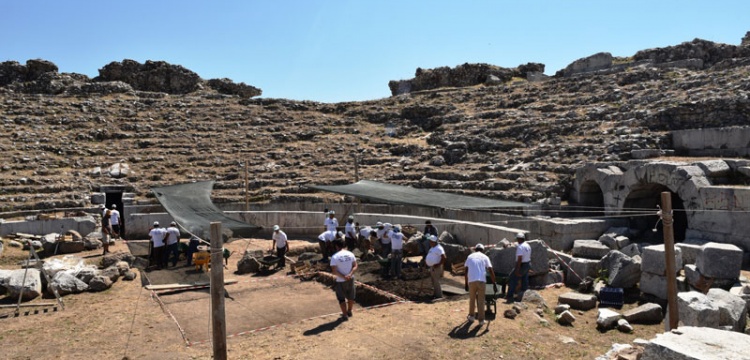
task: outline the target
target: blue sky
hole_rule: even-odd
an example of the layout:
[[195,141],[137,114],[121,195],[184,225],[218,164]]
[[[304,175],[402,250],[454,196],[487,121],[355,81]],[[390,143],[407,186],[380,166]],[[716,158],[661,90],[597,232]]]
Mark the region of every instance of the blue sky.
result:
[[120,1],[0,0],[0,61],[14,60],[19,62],[39,58],[53,61],[62,72],[75,72],[94,77],[103,66],[113,61],[132,59],[137,61],[160,60],[186,67],[205,79],[224,77],[261,88],[265,97],[332,102],[379,99],[390,96],[387,81],[412,78],[416,68],[452,67],[465,63],[486,63],[511,68],[529,62],[544,63],[549,76],[576,59],[604,51],[617,56],[629,56],[642,49],[674,45],[697,38],[737,45],[750,27],[750,1],[654,1],[555,0],[503,1],[413,1],[372,0],[368,1],[280,0],[257,1],[137,0]]

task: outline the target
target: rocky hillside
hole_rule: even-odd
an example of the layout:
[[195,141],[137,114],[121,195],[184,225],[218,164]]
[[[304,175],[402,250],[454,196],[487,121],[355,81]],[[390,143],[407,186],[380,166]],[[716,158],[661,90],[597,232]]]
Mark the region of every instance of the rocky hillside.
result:
[[469,194],[532,202],[556,194],[566,199],[574,170],[586,162],[628,160],[640,149],[671,149],[670,130],[750,124],[750,46],[747,35],[741,46],[718,44],[698,39],[675,46],[641,51],[628,58],[615,58],[605,52],[580,59],[552,77],[541,76],[544,64],[530,64],[505,71],[483,64],[418,71],[415,79],[390,82],[400,95],[371,101],[330,104],[279,99],[256,99],[262,90],[226,79],[203,80],[188,69],[160,62],[139,63],[129,60],[104,66],[94,80],[80,74],[60,73],[55,65],[45,60],[30,60],[24,65],[12,61],[0,63],[0,157],[0,211],[88,206],[88,194],[103,185],[126,185],[142,200],[151,198],[149,187],[206,179],[217,179],[214,201],[243,201],[245,163],[250,173],[249,189],[252,201],[328,196],[307,190],[303,184],[341,184],[355,181],[354,158],[359,157],[361,178]]

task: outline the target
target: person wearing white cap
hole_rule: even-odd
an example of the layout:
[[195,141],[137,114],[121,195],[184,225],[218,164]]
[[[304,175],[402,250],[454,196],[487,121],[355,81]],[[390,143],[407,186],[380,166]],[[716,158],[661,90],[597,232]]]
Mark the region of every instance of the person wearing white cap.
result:
[[473,253],[468,256],[464,265],[466,269],[465,274],[465,288],[469,293],[469,314],[466,319],[471,323],[475,320],[475,307],[476,305],[477,315],[480,327],[485,324],[485,294],[486,274],[488,269],[494,287],[493,290],[497,292],[496,280],[490,259],[483,253],[485,247],[480,243],[475,246]]
[[392,230],[389,235],[389,239],[391,240],[391,268],[390,275],[397,278],[403,279],[401,271],[402,269],[403,247],[403,235],[400,230],[400,226],[394,226]]
[[172,257],[172,266],[175,267],[179,258],[179,241],[181,235],[176,222],[172,221],[169,227],[165,230],[166,232],[164,239],[166,246],[164,256],[164,260],[165,268],[169,262],[169,257],[171,253]]
[[272,246],[271,250],[276,249],[276,253],[280,260],[279,259],[278,267],[283,269],[285,266],[285,255],[288,250],[288,246],[287,235],[280,229],[279,225],[274,225],[273,228],[272,242]]
[[339,225],[338,221],[335,217],[335,211],[332,210],[328,212],[328,218],[326,218],[324,222],[325,230],[328,231],[337,231]]
[[516,238],[518,245],[516,251],[516,262],[514,270],[510,275],[508,284],[509,288],[506,298],[507,303],[512,303],[515,301],[514,294],[520,278],[521,281],[521,287],[519,295],[522,296],[524,292],[528,289],[528,275],[530,267],[531,255],[531,249],[529,244],[525,242],[526,238],[524,233],[518,232]]
[[119,239],[120,237],[120,214],[115,203],[111,205],[110,217],[111,229],[112,227],[113,234],[112,234],[115,239]]
[[149,264],[150,266],[153,259],[156,263],[157,269],[161,269],[166,266],[164,259],[164,251],[165,245],[164,241],[167,233],[165,229],[160,227],[158,220],[153,223],[153,228],[150,230],[149,235],[151,239],[150,245],[152,246],[151,257],[149,260]]
[[446,259],[445,250],[438,242],[438,238],[433,235],[429,235],[428,237],[430,248],[425,258],[425,262],[429,270],[432,282],[434,293],[434,299],[439,299],[443,297],[443,295],[439,279],[443,277],[444,265]]
[[345,225],[345,240],[346,246],[349,251],[353,251],[353,249],[357,247],[358,240],[358,234],[357,227],[354,222],[354,216],[350,215],[347,220],[347,222]]
[[381,245],[381,255],[384,259],[390,254],[391,250],[391,241],[388,235],[391,230],[392,225],[389,223],[382,223],[378,222],[377,233],[378,239]]
[[337,231],[325,231],[319,235],[318,240],[319,238],[319,244],[323,257],[321,261],[326,262],[328,261],[328,256],[335,252],[330,249],[333,249],[332,242],[334,240],[337,238]]

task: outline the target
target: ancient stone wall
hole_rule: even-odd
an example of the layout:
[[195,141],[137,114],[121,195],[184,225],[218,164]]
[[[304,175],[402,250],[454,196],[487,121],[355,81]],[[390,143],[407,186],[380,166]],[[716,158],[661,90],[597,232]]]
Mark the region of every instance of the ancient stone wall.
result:
[[695,156],[738,157],[745,157],[750,156],[750,127],[725,127],[723,128],[707,128],[676,131],[672,131],[673,147],[678,155]]

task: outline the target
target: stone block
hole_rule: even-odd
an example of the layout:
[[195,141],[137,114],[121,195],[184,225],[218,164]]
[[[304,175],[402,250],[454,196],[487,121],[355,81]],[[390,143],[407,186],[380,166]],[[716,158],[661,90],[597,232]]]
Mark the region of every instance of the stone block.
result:
[[622,315],[615,311],[605,308],[598,309],[597,322],[597,328],[600,330],[608,330],[614,328],[617,324],[618,320],[622,319]]
[[661,322],[663,318],[662,308],[660,305],[653,303],[646,303],[636,308],[626,311],[622,316],[629,322],[635,324],[657,324]]
[[729,165],[726,161],[722,160],[703,160],[695,163],[705,174],[708,177],[726,177],[731,173],[731,169]]
[[731,244],[708,243],[703,246],[696,260],[696,265],[701,274],[707,277],[728,279],[737,278],[739,277],[742,265],[743,251],[736,246]]
[[555,307],[554,311],[557,316],[563,312],[568,311],[571,309],[570,305],[566,304],[559,304]]
[[620,288],[630,288],[636,286],[640,280],[641,272],[641,266],[640,261],[637,261],[616,250],[611,250],[607,255],[602,258],[599,265],[602,270],[606,272],[608,285]]
[[684,360],[707,359],[747,359],[750,352],[750,336],[745,334],[724,331],[702,327],[682,326],[672,331],[660,334],[646,345],[641,360]]
[[731,327],[732,331],[744,332],[747,322],[747,313],[746,301],[740,297],[732,294],[725,290],[713,288],[709,290],[706,296],[719,307],[719,326],[726,326]]
[[572,292],[561,294],[558,298],[558,303],[570,305],[571,309],[586,311],[595,308],[597,304],[597,299],[595,295],[589,294],[584,294]]
[[528,243],[532,250],[531,255],[531,265],[530,269],[531,273],[537,275],[546,274],[549,270],[549,264],[548,251],[541,240],[529,240]]
[[575,257],[579,257],[598,260],[607,254],[611,249],[597,240],[575,240],[573,245],[572,254]]
[[682,260],[683,264],[695,264],[698,256],[701,251],[701,245],[686,243],[678,243],[674,245],[679,248],[682,254]]
[[617,249],[621,249],[629,245],[630,243],[630,238],[625,236],[617,236],[616,238],[615,236],[615,241]]
[[506,248],[492,248],[486,251],[486,255],[489,257],[493,267],[493,271],[497,273],[505,274],[509,274],[514,269],[515,265],[515,257],[516,247],[512,247]]
[[620,318],[617,322],[616,326],[618,330],[619,331],[625,333],[631,333],[635,330],[634,329],[626,319],[624,319]]
[[[666,276],[666,264],[665,249],[664,245],[653,245],[642,248],[642,271],[657,275]],[[682,267],[682,257],[680,248],[675,247],[675,273],[679,272]]]
[[640,256],[643,254],[642,253],[638,244],[633,243],[621,248],[620,251],[626,255],[632,257],[638,255],[636,256]]
[[7,295],[10,299],[18,299],[20,295],[24,301],[32,300],[42,295],[42,289],[41,274],[38,269],[30,268],[28,270],[24,269],[10,270],[4,273],[0,279],[0,287],[4,287],[6,289]]
[[716,303],[700,292],[692,291],[677,294],[677,299],[679,319],[680,326],[700,326],[704,327],[717,328],[721,325],[720,320],[720,310]]
[[72,271],[63,271],[56,273],[52,280],[47,286],[49,291],[57,290],[59,295],[63,296],[69,294],[80,293],[88,289],[88,285],[83,281],[76,278]]
[[598,241],[606,246],[610,249],[614,250],[618,250],[619,249],[616,244],[615,238],[616,234],[603,234],[603,235],[599,237]]
[[556,315],[556,321],[561,325],[567,326],[568,325],[572,325],[573,323],[576,319],[574,315],[569,311],[567,309]]
[[641,292],[653,295],[661,299],[667,299],[667,280],[665,276],[657,275],[648,272],[642,271],[639,285]]
[[571,286],[575,286],[579,284],[587,277],[596,277],[597,270],[599,265],[599,260],[595,260],[582,258],[573,258],[566,275],[566,285]]
[[710,288],[730,289],[735,283],[737,279],[731,279],[711,278],[703,276],[698,269],[696,265],[690,264],[684,266],[684,271],[687,284],[696,289],[701,289],[704,291]]

